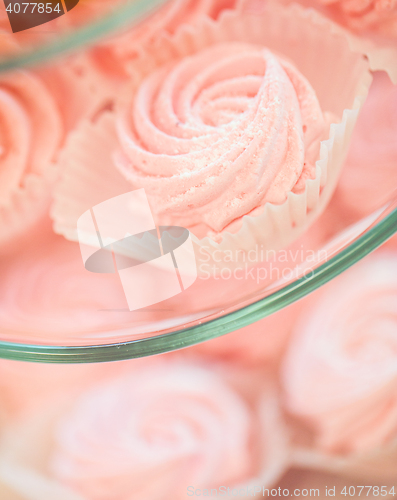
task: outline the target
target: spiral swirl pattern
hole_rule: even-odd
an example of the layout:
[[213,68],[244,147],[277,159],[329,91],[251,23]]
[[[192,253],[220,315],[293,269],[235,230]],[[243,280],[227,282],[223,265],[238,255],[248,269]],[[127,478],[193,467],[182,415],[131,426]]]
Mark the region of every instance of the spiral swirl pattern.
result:
[[39,178],[54,160],[63,136],[63,126],[59,111],[51,95],[41,81],[31,74],[21,71],[4,78],[0,79],[0,194],[1,204],[5,205],[9,202],[12,195],[24,185],[29,174]]
[[320,137],[324,133],[325,124],[322,112],[314,91],[298,70],[263,47],[245,43],[230,42],[212,46],[197,53],[161,67],[147,76],[137,88],[127,109],[123,108],[118,120],[118,128],[121,150],[115,158],[118,168],[136,187],[144,187],[159,222],[166,224],[175,224],[190,228],[198,235],[220,232],[242,217],[268,202],[279,204],[285,201],[290,191],[301,192],[304,188],[306,179],[313,178]]
[[56,432],[58,446],[53,456],[52,467],[58,477],[92,500],[144,498],[148,500],[163,498],[181,499],[186,497],[186,486],[220,484],[224,481],[237,481],[250,470],[249,436],[250,414],[245,402],[214,372],[204,367],[175,362],[149,366],[84,395],[69,415],[65,415]]

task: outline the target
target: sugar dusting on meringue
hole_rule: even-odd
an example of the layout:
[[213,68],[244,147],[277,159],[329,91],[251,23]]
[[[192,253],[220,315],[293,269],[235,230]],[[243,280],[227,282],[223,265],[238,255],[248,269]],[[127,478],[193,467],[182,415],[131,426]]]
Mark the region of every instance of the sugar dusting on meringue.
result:
[[268,202],[280,204],[286,200],[289,192],[300,192],[304,190],[306,180],[314,177],[319,144],[325,128],[325,120],[314,91],[308,82],[293,65],[263,47],[247,43],[231,42],[216,45],[158,68],[144,79],[132,97],[129,106],[123,108],[118,118],[118,128],[121,150],[115,157],[116,165],[133,185],[145,188],[158,221],[162,224],[176,224],[190,228],[199,236],[230,229],[239,219]]

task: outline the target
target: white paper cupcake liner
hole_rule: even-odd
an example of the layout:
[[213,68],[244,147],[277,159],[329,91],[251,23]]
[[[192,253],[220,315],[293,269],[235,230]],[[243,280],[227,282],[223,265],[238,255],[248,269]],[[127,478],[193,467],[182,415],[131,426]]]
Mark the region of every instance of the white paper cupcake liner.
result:
[[397,84],[397,39],[391,39],[372,37],[361,37],[345,32],[352,50],[365,54],[368,59],[370,68],[373,71],[386,71],[394,84]]
[[72,130],[84,119],[91,119],[98,112],[106,106],[111,107],[115,100],[117,94],[120,89],[105,79],[85,51],[62,59],[58,62],[50,65],[38,68],[35,72],[46,85],[54,97],[60,109],[65,127],[66,133]]
[[[350,46],[353,51],[365,54],[369,61],[369,66],[372,71],[386,71],[389,75],[394,84],[397,84],[397,38],[390,37],[375,33],[368,32],[364,34],[352,32],[347,28],[337,23],[337,19],[335,19],[334,27],[334,31],[338,32],[343,32],[349,41]],[[314,7],[312,0],[299,0],[299,3],[310,9],[316,8],[326,17],[328,13],[325,6],[322,6],[318,1]],[[249,0],[242,0],[239,8],[243,10],[256,8],[251,4]],[[285,5],[288,5],[298,0],[277,0]]]
[[[152,69],[165,62],[194,52],[217,42],[234,41],[244,41],[263,45],[291,61],[309,81],[316,92],[322,111],[334,117],[336,123],[331,124],[328,139],[321,141],[319,158],[316,164],[316,178],[307,181],[305,191],[300,194],[289,193],[287,200],[279,205],[267,203],[256,216],[243,216],[240,230],[233,234],[225,230],[221,234],[222,240],[218,243],[209,237],[200,239],[192,235],[197,250],[196,255],[199,261],[202,248],[207,258],[213,259],[216,251],[218,265],[220,255],[233,255],[232,260],[226,258],[223,267],[233,268],[239,266],[244,253],[256,246],[264,250],[276,250],[286,246],[299,236],[324,209],[334,190],[359,110],[366,96],[371,80],[367,61],[362,54],[351,51],[346,35],[341,31],[335,32],[334,25],[317,13],[295,5],[286,8],[270,2],[261,15],[243,14],[226,10],[217,21],[205,18],[195,27],[184,25],[174,36],[164,35],[158,38],[139,64],[131,66],[131,75],[136,85]],[[111,148],[117,149],[118,141],[109,129],[114,118],[110,113],[106,119],[93,126],[86,124],[75,135],[64,152],[62,166],[64,175],[55,195],[55,202],[52,212],[55,230],[68,238],[76,240],[76,219],[94,204],[116,195],[136,188],[122,178],[113,165]],[[87,186],[99,188],[95,196]]]
[[54,185],[57,175],[57,167],[54,165],[50,165],[43,175],[29,174],[23,181],[23,185],[12,193],[7,203],[0,203],[0,250],[7,249],[14,239],[24,235],[25,232],[31,227],[48,211],[51,201],[51,191]]
[[[77,221],[80,216],[95,205],[116,196],[133,190],[131,184],[113,167],[112,158],[113,153],[118,144],[114,121],[112,113],[104,113],[95,124],[85,120],[80,127],[70,134],[66,146],[60,156],[59,165],[61,172],[60,180],[54,192],[54,201],[51,211],[51,215],[54,221],[54,231],[73,241],[78,241],[77,226]],[[86,166],[91,165],[96,167],[91,169]]]

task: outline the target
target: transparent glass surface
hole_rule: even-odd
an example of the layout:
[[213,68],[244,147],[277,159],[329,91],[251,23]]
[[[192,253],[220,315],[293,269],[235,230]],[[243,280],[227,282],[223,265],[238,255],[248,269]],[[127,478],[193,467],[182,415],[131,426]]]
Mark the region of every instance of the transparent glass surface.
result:
[[[3,257],[3,271],[16,270],[21,284],[18,294],[13,296],[7,285],[6,272],[2,278],[1,299],[10,301],[10,318],[16,322],[0,319],[0,357],[17,360],[60,363],[83,363],[122,360],[152,355],[182,348],[221,336],[253,323],[289,305],[315,290],[344,271],[381,245],[397,231],[397,194],[388,193],[375,211],[363,217],[346,214],[333,199],[321,217],[296,241],[288,248],[272,253],[256,264],[248,262],[234,275],[209,276],[201,274],[193,284],[183,292],[159,303],[133,311],[129,310],[117,276],[102,276],[96,279],[84,269],[78,244],[53,235],[50,219],[43,224],[24,241],[19,250]],[[115,4],[113,10],[90,14],[78,21],[61,23],[51,30],[37,29],[19,37],[20,43],[2,56],[0,63],[0,71],[38,63],[93,42],[138,21],[161,4],[161,0],[136,0]],[[53,265],[48,275],[42,274],[41,261]],[[40,286],[46,287],[47,295],[44,301],[40,299]],[[40,242],[47,237],[49,242],[44,252]],[[30,276],[35,276],[33,286],[29,285]],[[38,36],[29,37],[36,31]]]
[[[294,258],[286,274],[275,273],[271,280],[261,279],[263,272],[247,286],[246,279],[242,288],[240,280],[220,279],[199,279],[184,293],[155,306],[131,312],[126,309],[98,311],[98,314],[113,314],[128,315],[130,324],[119,328],[97,330],[91,333],[77,331],[43,337],[40,332],[12,331],[1,328],[0,356],[9,359],[44,362],[67,363],[82,363],[120,360],[152,355],[182,348],[221,336],[255,322],[289,305],[315,290],[347,269],[381,245],[397,231],[397,217],[396,198],[374,213],[327,236],[325,243],[317,247],[311,243],[307,248],[303,239],[296,242],[290,255],[296,256],[297,252],[304,257],[316,255],[315,259],[310,258],[298,263]],[[315,225],[320,225],[333,209],[331,205]],[[316,231],[314,226],[304,237],[306,241],[311,232]],[[257,276],[255,269],[251,275]]]

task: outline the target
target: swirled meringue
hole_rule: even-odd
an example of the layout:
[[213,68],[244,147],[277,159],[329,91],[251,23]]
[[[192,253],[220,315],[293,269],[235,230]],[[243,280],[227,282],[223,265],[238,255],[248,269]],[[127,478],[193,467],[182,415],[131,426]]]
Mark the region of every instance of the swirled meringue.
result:
[[143,80],[128,106],[124,108],[118,123],[118,129],[121,151],[116,157],[116,165],[134,186],[144,187],[160,224],[177,224],[191,229],[200,236],[213,232],[218,233],[268,202],[280,204],[286,200],[289,192],[302,193],[307,179],[314,178],[320,139],[325,130],[325,121],[314,91],[308,82],[292,65],[263,47],[246,43],[231,42],[215,45],[196,54],[158,68]]
[[[197,247],[208,247],[210,253],[234,250],[246,253],[256,244],[275,250],[285,247],[295,240],[322,211],[334,190],[358,112],[371,80],[367,62],[349,48],[347,36],[343,32],[333,33],[332,24],[314,13],[308,17],[306,11],[297,5],[288,9],[271,3],[260,16],[227,10],[215,21],[208,18],[194,26],[183,26],[172,36],[159,36],[145,53],[146,57],[130,65],[130,80],[124,95],[118,95],[116,112],[102,113],[92,127],[83,126],[74,134],[75,144],[65,151],[63,168],[65,175],[58,184],[51,213],[56,231],[71,239],[76,239],[76,222],[83,206],[88,207],[134,188],[145,188],[157,225],[180,225],[189,229]],[[321,71],[317,61],[319,51],[328,54],[321,62]],[[295,46],[296,32],[300,38],[299,47]],[[279,55],[293,62],[299,71]],[[328,65],[328,56],[336,63]]]
[[0,78],[0,238],[0,242],[9,237],[10,233],[19,232],[33,220],[37,214],[43,212],[43,205],[48,206],[48,197],[45,193],[48,189],[49,183],[55,179],[55,162],[63,137],[63,124],[59,109],[51,94],[40,80],[28,72],[19,71]]
[[289,411],[302,418],[310,424],[315,433],[318,446],[326,451],[341,454],[348,454],[379,450],[395,441],[397,437],[397,400],[396,396],[397,366],[396,360],[397,346],[397,259],[395,253],[380,252],[377,256],[370,258],[337,279],[324,289],[316,303],[311,303],[299,324],[284,363],[283,372],[286,405]]
[[234,482],[245,477],[252,469],[252,457],[250,452],[251,414],[246,402],[215,372],[200,365],[189,365],[183,362],[151,364],[147,367],[94,389],[82,395],[70,413],[65,413],[55,429],[56,446],[50,463],[56,477],[90,499],[131,499],[141,497],[147,500],[162,498],[185,499],[188,486],[205,487]]
[[13,193],[24,183],[23,179],[30,174],[37,176],[42,175],[50,162],[54,161],[62,136],[62,123],[55,103],[50,94],[40,81],[30,74],[25,72],[18,72],[9,77],[0,79],[0,195],[2,203],[7,202]]

